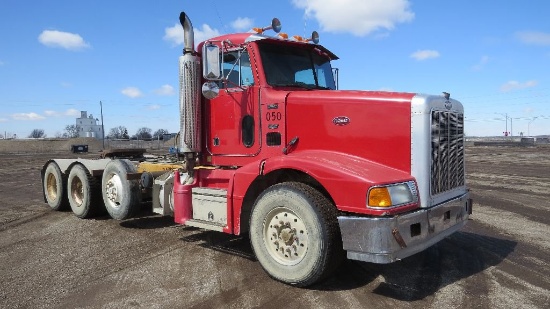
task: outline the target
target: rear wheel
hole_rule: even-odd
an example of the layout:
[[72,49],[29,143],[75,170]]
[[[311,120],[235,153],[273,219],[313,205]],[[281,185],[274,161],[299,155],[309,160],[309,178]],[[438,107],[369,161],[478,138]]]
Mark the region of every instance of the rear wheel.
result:
[[67,184],[68,200],[72,210],[75,215],[80,218],[89,218],[97,214],[100,208],[99,185],[96,179],[90,175],[88,171],[84,166],[77,164],[71,168],[68,178]]
[[318,191],[304,184],[291,182],[271,186],[257,200],[252,211],[250,226],[250,237],[253,249],[259,262],[269,275],[276,279],[289,284],[300,286],[308,286],[325,278],[335,270],[343,259],[343,252],[335,208],[329,200]]
[[102,194],[104,203],[108,212],[113,219],[120,220],[131,218],[138,210],[140,203],[140,189],[138,180],[128,180],[127,174],[137,172],[136,167],[128,160],[113,160],[107,164],[104,170],[102,180]]
[[52,209],[57,211],[64,210],[68,209],[69,205],[66,193],[66,189],[67,177],[61,171],[58,165],[54,162],[50,162],[47,166],[44,173],[43,182],[43,188],[45,197],[48,204]]

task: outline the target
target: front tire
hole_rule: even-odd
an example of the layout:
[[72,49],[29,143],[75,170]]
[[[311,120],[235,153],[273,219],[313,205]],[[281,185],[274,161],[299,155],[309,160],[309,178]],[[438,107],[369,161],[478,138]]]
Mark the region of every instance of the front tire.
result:
[[99,185],[97,181],[88,171],[84,166],[77,164],[72,167],[69,174],[67,184],[68,201],[73,212],[76,216],[83,219],[92,217],[96,215],[100,208],[99,189]]
[[140,188],[138,180],[128,180],[127,177],[128,173],[137,173],[136,167],[128,160],[113,160],[107,164],[104,170],[102,180],[102,194],[104,203],[108,212],[113,219],[118,220],[122,220],[130,218],[134,216],[138,209],[140,204]]
[[66,192],[67,176],[62,173],[58,165],[54,162],[50,162],[47,166],[44,172],[43,183],[43,188],[46,201],[50,207],[54,210],[58,211],[65,210],[69,208],[69,204]]
[[264,269],[271,277],[288,284],[299,286],[308,286],[326,278],[338,267],[343,258],[343,252],[335,206],[318,191],[302,183],[286,182],[269,187],[257,200],[252,210],[250,226],[250,237],[252,246],[258,260]]

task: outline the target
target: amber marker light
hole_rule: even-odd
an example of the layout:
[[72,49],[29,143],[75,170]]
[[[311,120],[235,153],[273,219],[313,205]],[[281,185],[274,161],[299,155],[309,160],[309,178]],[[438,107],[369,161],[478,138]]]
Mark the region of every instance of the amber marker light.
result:
[[286,33],[281,32],[277,34],[279,35],[278,36],[283,39],[287,40],[288,38],[288,34]]
[[368,206],[373,207],[387,207],[392,206],[392,203],[390,195],[388,190],[387,187],[381,187],[377,188],[372,188],[369,192],[368,202]]

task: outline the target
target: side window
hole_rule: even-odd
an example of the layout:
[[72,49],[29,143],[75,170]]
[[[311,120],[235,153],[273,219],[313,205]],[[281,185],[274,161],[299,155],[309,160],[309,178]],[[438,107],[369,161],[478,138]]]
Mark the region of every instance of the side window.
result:
[[223,61],[223,76],[227,79],[223,86],[221,85],[222,88],[232,88],[242,86],[249,86],[254,84],[253,76],[249,57],[248,53],[245,51],[240,52],[237,51],[233,52],[229,52],[224,54]]
[[242,120],[242,141],[244,146],[248,148],[254,145],[254,118],[250,115],[245,115]]

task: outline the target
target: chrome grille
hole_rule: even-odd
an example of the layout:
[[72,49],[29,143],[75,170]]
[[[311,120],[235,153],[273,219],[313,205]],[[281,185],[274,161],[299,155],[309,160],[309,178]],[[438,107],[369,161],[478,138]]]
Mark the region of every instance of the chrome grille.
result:
[[431,194],[434,195],[465,185],[464,172],[464,146],[463,142],[464,130],[464,115],[459,113],[446,111],[432,111],[431,116],[431,177]]

